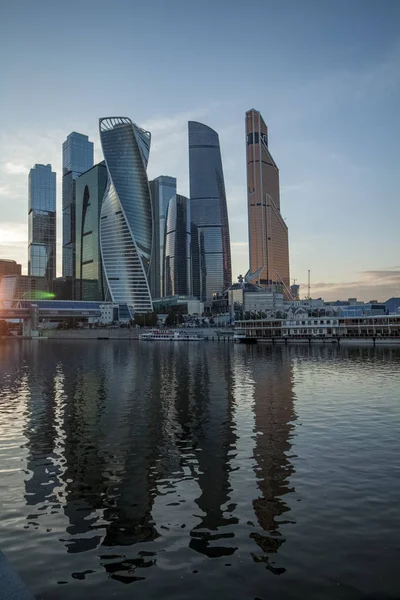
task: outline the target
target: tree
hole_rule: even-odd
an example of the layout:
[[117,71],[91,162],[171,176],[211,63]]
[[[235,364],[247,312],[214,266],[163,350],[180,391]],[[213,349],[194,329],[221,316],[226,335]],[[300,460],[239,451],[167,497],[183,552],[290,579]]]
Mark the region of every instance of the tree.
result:
[[165,320],[165,326],[169,327],[174,325],[175,321],[175,318],[173,312],[170,310],[167,315],[166,319]]
[[8,324],[5,320],[0,320],[0,336],[5,336],[9,335],[9,331]]
[[149,313],[135,313],[134,318],[134,325],[155,327],[157,324],[157,315],[154,311]]

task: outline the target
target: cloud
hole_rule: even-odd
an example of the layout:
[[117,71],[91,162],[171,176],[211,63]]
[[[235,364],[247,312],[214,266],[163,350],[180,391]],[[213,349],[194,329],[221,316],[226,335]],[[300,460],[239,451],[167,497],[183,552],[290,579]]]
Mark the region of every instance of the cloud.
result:
[[3,185],[5,186],[0,186],[0,196],[7,196],[9,193],[9,186],[7,185]]
[[[338,282],[319,282],[311,284],[311,294],[314,298],[320,295],[326,300],[346,299],[349,297],[356,297],[361,300],[367,301],[373,299],[380,301],[384,301],[393,296],[400,296],[400,270],[391,269],[389,270],[372,270],[360,272],[360,279],[354,281]],[[307,290],[307,283],[300,283],[301,290]]]
[[5,165],[5,171],[9,174],[27,174],[29,169],[22,164],[16,164],[11,162],[7,162]]

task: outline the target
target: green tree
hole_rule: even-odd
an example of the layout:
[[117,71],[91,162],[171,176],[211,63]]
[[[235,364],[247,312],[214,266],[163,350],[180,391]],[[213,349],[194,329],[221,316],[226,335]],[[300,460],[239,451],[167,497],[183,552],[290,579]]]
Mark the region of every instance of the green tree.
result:
[[175,323],[175,317],[172,311],[170,310],[167,315],[166,319],[165,320],[165,326],[170,327],[174,325]]
[[5,336],[9,335],[9,331],[8,324],[5,320],[1,320],[0,323],[0,336]]

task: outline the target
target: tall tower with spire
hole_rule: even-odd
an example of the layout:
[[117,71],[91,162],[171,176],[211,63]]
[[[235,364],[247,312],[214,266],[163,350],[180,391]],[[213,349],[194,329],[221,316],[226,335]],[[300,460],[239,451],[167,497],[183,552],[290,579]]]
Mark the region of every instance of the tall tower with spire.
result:
[[246,148],[247,170],[248,202],[249,252],[249,272],[247,276],[247,280],[265,287],[272,285],[284,285],[284,291],[287,296],[290,284],[288,236],[288,229],[280,211],[279,170],[269,150],[268,143],[268,128],[259,111],[252,109],[246,112]]

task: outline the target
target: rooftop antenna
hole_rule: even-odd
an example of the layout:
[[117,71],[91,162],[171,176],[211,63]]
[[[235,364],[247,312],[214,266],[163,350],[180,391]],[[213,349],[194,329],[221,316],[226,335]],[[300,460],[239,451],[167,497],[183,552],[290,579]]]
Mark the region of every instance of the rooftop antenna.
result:
[[308,271],[308,299],[311,299],[310,290],[311,286],[310,281],[310,268]]

